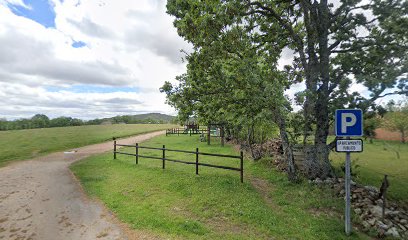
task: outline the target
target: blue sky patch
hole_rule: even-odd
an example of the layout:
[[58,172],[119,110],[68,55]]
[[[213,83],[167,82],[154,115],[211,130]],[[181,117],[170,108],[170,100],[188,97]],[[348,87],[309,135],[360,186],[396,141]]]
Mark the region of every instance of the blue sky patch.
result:
[[24,17],[32,20],[42,25],[47,28],[55,28],[55,13],[53,7],[48,0],[24,0],[23,2],[31,8],[28,9],[22,6],[16,5],[9,3],[7,4],[11,11],[16,15]]
[[138,88],[132,87],[109,87],[105,86],[87,85],[76,85],[69,87],[65,88],[61,87],[57,87],[49,86],[44,88],[49,92],[55,92],[66,91],[76,93],[102,93],[123,92],[140,92]]
[[77,48],[81,48],[86,46],[86,43],[81,41],[75,41],[72,43],[72,47]]

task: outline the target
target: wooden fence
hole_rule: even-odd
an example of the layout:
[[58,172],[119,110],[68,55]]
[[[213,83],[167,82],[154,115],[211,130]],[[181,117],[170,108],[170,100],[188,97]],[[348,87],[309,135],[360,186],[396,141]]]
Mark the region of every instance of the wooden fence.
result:
[[167,129],[166,132],[166,136],[174,134],[181,135],[179,134],[184,134],[188,135],[189,133],[190,137],[192,135],[198,134],[202,134],[206,133],[207,130],[205,129],[186,129],[178,128],[174,128],[172,129]]
[[[161,160],[162,162],[162,168],[165,169],[166,161],[187,164],[191,165],[195,165],[196,173],[198,176],[199,172],[199,166],[203,166],[208,167],[224,169],[228,170],[239,171],[240,175],[241,183],[243,183],[243,152],[241,151],[239,156],[218,154],[199,152],[199,148],[196,148],[196,151],[191,151],[167,149],[164,144],[162,148],[149,147],[141,146],[137,143],[135,145],[117,144],[116,140],[114,140],[114,151],[113,149],[114,159],[117,159],[117,154],[121,154],[126,155],[135,156],[135,163],[138,165],[139,157],[146,158]],[[240,159],[240,167],[238,168],[226,166],[214,165],[215,164],[201,163],[199,161],[199,157],[200,155],[220,157],[225,158],[229,158]],[[181,160],[173,159],[166,158],[166,152],[176,152],[188,154],[195,154],[195,162],[190,162]],[[141,155],[139,149],[146,149],[162,151],[162,157],[149,156],[145,155]],[[118,146],[123,147],[128,147],[135,148],[135,153],[129,153],[116,151]]]

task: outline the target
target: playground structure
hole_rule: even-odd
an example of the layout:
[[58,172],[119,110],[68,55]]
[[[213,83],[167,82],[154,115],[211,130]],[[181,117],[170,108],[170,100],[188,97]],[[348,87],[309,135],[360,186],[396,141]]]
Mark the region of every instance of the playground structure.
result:
[[184,126],[184,129],[189,131],[190,130],[194,132],[198,132],[198,131],[200,128],[199,124],[198,124],[194,122],[193,123],[189,123]]

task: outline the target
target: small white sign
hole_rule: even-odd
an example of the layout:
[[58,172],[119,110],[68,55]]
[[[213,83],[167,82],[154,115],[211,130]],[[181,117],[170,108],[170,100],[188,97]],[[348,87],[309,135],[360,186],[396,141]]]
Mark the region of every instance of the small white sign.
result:
[[356,139],[358,140],[336,140],[336,152],[362,152],[363,150],[363,141],[360,139]]

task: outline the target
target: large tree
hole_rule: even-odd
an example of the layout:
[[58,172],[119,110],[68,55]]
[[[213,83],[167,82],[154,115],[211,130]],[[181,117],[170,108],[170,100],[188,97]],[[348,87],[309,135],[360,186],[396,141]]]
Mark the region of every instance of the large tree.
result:
[[254,158],[258,157],[252,150],[252,144],[254,140],[254,132],[255,126],[270,125],[274,122],[280,126],[280,133],[287,151],[289,180],[296,180],[296,176],[293,161],[293,157],[290,151],[286,129],[283,119],[290,105],[283,95],[284,89],[288,86],[288,82],[283,73],[276,69],[276,62],[279,56],[279,52],[265,54],[265,52],[259,52],[251,40],[245,33],[245,29],[239,26],[233,26],[227,33],[218,36],[224,40],[214,44],[204,45],[186,57],[188,61],[186,74],[176,77],[180,85],[174,86],[168,82],[160,89],[167,94],[168,103],[179,110],[179,117],[184,120],[193,115],[201,122],[210,123],[221,123],[226,124],[228,132],[238,137],[239,133],[247,132],[245,140]]
[[[214,45],[225,51],[216,51],[209,53],[215,56],[228,52],[239,56],[242,49],[228,43],[232,40],[225,37],[237,28],[241,29],[240,34],[261,55],[274,57],[284,49],[291,49],[294,53],[293,63],[285,68],[290,83],[304,82],[306,89],[297,95],[303,105],[304,123],[304,144],[312,131],[314,131],[314,149],[307,165],[309,177],[328,177],[331,173],[331,167],[328,158],[329,150],[327,138],[333,107],[346,104],[351,107],[369,108],[376,99],[391,94],[407,94],[407,55],[408,43],[407,34],[408,18],[407,1],[393,0],[374,0],[367,2],[356,0],[342,0],[334,6],[326,0],[291,0],[287,1],[277,0],[261,0],[257,1],[245,0],[217,1],[169,0],[167,6],[168,13],[176,17],[174,24],[179,34],[193,44],[195,52],[202,52]],[[365,85],[371,94],[367,97],[357,93],[350,93],[349,88],[353,82]],[[276,65],[276,60],[269,63]],[[275,110],[280,112],[281,108]]]

